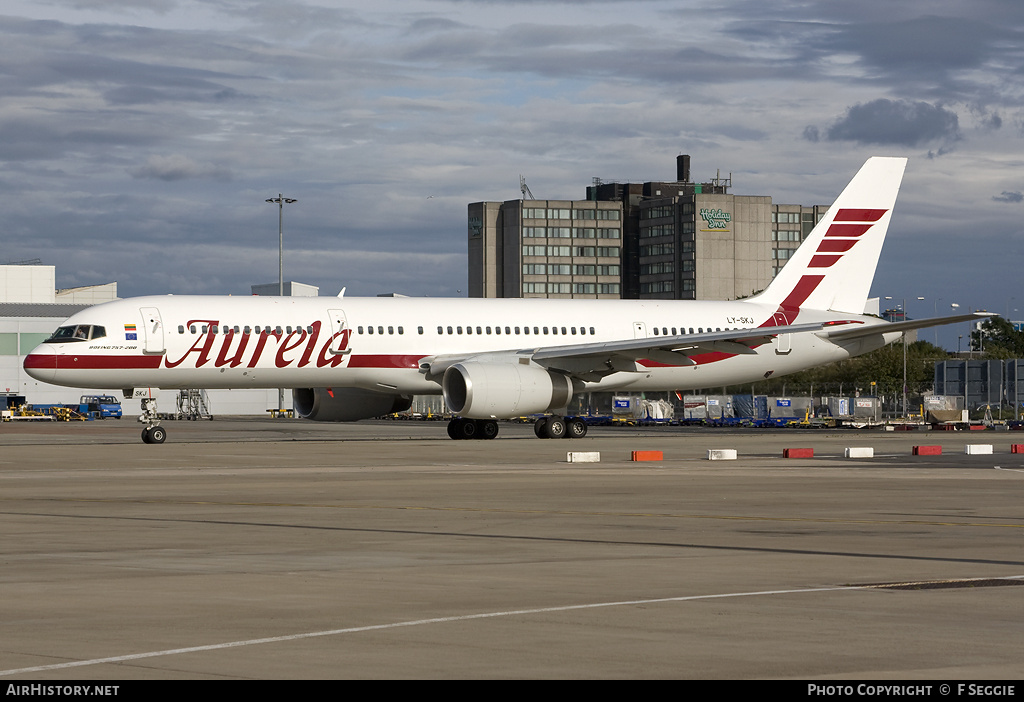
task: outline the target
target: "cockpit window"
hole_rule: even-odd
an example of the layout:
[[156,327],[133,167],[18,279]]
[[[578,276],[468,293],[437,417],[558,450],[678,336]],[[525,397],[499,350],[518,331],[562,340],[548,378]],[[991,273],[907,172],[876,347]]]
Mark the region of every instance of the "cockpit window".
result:
[[105,330],[104,326],[79,324],[61,327],[56,330],[50,338],[46,342],[59,343],[77,341],[86,341],[101,338],[106,336]]

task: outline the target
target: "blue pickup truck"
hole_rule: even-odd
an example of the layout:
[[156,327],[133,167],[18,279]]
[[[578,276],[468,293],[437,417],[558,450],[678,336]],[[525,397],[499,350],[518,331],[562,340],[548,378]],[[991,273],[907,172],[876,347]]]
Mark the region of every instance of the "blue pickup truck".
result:
[[92,396],[86,395],[80,398],[80,405],[79,412],[97,418],[116,418],[120,419],[122,416],[122,409],[120,401],[117,397],[113,396],[95,395]]

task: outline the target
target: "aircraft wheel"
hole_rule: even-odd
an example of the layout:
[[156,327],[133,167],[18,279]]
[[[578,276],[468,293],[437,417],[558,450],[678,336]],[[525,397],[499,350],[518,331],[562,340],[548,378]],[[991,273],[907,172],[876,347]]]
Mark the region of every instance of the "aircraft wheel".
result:
[[143,442],[148,444],[152,442],[150,436],[150,428],[146,427],[142,431],[141,437]]
[[567,438],[576,439],[585,437],[588,429],[587,424],[580,418],[576,417],[566,421],[566,428],[565,437]]
[[461,439],[456,430],[457,424],[460,420],[458,418],[454,418],[448,422],[447,427],[447,432],[451,440],[456,440]]
[[474,420],[458,417],[450,421],[448,428],[449,435],[452,439],[459,440],[465,440],[477,438],[478,430],[478,425]]
[[535,431],[535,435],[539,438],[548,438],[546,432],[546,427],[549,417],[545,416],[537,419],[534,426]]
[[545,432],[546,437],[555,439],[563,437],[566,433],[566,423],[563,418],[556,416],[550,416],[546,424]]
[[477,434],[476,438],[487,440],[493,439],[499,434],[499,427],[496,421],[490,420],[483,420],[478,423]]
[[165,441],[167,434],[165,429],[160,426],[156,426],[149,429],[150,443],[161,444]]

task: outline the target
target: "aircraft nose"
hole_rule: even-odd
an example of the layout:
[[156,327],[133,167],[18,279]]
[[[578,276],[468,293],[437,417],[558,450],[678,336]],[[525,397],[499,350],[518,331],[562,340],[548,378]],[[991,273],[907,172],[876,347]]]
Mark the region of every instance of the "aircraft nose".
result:
[[23,366],[27,374],[34,379],[44,382],[52,382],[56,374],[56,353],[52,346],[41,344],[31,351],[26,357]]

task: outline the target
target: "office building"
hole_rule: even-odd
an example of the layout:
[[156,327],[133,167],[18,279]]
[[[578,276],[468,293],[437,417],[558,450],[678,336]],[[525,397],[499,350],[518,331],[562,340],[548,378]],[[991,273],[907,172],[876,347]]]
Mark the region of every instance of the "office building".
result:
[[587,200],[570,201],[529,199],[471,203],[468,210],[469,295],[473,297],[529,297],[663,299],[736,299],[762,291],[825,212],[828,207],[774,204],[770,196],[742,196],[730,194],[731,178],[716,177],[703,183],[691,182],[689,156],[677,157],[677,180],[639,183],[608,183],[597,180],[587,190]]

